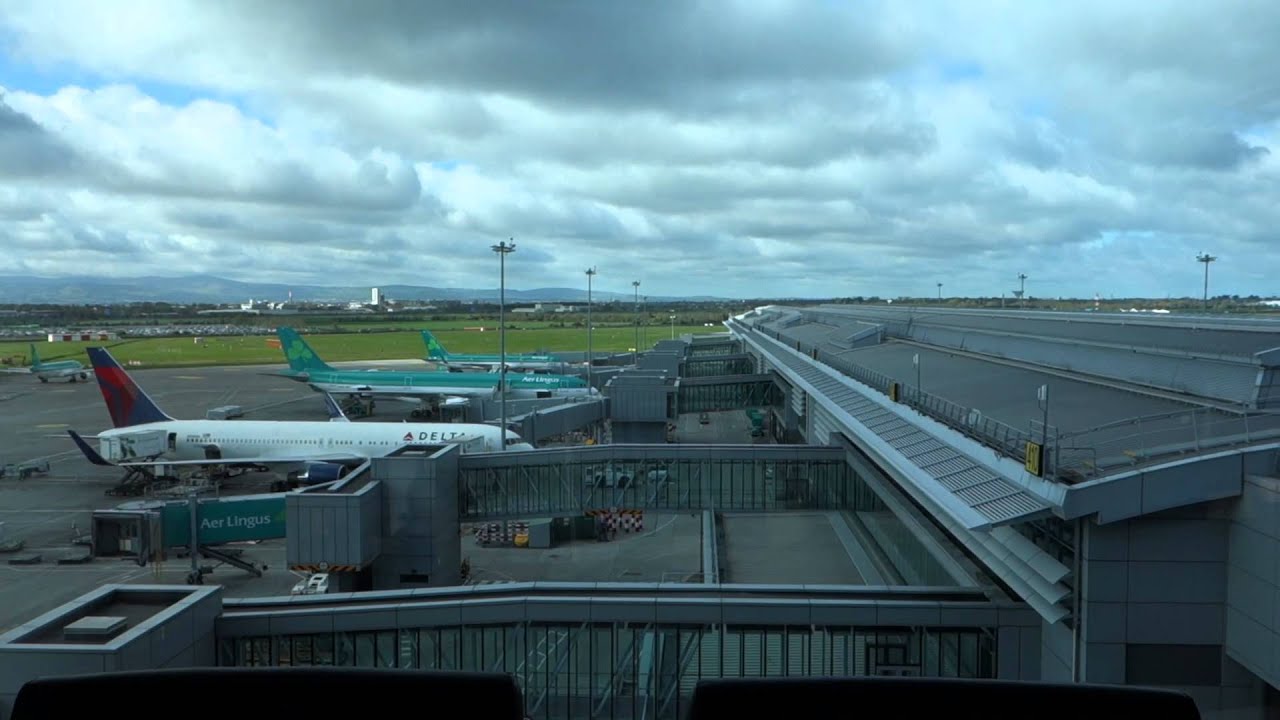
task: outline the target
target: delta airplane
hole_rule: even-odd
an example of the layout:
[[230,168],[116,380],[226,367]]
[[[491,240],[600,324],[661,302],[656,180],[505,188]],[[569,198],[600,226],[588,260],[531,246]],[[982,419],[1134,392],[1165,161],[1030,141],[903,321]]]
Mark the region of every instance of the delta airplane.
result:
[[28,372],[37,376],[41,382],[46,383],[53,378],[67,378],[71,383],[80,380],[88,380],[89,372],[80,361],[72,360],[66,360],[45,363],[41,361],[35,345],[30,345],[32,364]]
[[[293,328],[281,327],[277,331],[281,346],[290,367],[282,376],[306,383],[315,390],[338,395],[387,396],[397,399],[418,402],[430,398],[495,397],[498,393],[499,376],[495,373],[462,373],[431,371],[340,370],[327,365]],[[545,374],[513,374],[508,373],[506,380],[509,398],[541,398],[557,396],[596,396],[600,393],[579,377]]]
[[[427,360],[443,364],[452,368],[465,368],[488,369],[496,372],[502,365],[502,355],[484,354],[450,354],[429,330],[422,330],[421,334],[428,351]],[[508,374],[513,371],[557,369],[569,364],[555,355],[517,354],[508,353],[506,357]]]
[[[499,427],[487,424],[382,422],[349,423],[331,397],[325,396],[331,419],[327,421],[177,420],[163,412],[103,347],[87,349],[114,427],[89,438],[98,439],[101,451],[92,449],[84,437],[69,429],[68,434],[91,463],[137,470],[162,466],[237,466],[282,471],[313,483],[337,480],[346,469],[411,445],[461,444],[464,452],[498,452],[504,434]],[[533,450],[516,432],[505,431],[505,442],[509,450]]]

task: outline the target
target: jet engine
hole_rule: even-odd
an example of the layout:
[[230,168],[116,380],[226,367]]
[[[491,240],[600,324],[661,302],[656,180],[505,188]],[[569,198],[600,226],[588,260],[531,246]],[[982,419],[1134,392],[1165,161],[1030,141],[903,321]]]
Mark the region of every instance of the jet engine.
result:
[[297,480],[304,484],[310,485],[330,482],[340,479],[346,470],[345,465],[334,463],[314,463],[307,465],[303,473],[297,476]]

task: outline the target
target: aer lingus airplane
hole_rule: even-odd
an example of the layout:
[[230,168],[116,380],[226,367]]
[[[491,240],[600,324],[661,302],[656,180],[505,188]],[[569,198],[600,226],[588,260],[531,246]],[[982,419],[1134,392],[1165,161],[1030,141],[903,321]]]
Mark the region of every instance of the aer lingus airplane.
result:
[[[277,470],[314,483],[338,479],[345,469],[411,445],[461,444],[464,452],[488,452],[501,450],[504,434],[499,427],[485,424],[431,423],[347,422],[331,398],[326,398],[331,421],[177,420],[163,412],[103,347],[87,349],[115,428],[88,437],[99,441],[99,450],[95,450],[74,430],[67,431],[82,453],[94,464],[132,469],[165,466],[227,466]],[[505,443],[509,450],[533,450],[516,432],[505,431]]]
[[80,361],[72,360],[67,360],[51,362],[42,362],[35,345],[30,345],[32,364],[28,372],[37,376],[41,381],[46,383],[52,378],[67,378],[71,382],[89,379],[89,372]]
[[[385,397],[416,402],[453,398],[496,397],[498,393],[499,373],[460,373],[433,371],[339,370],[327,365],[293,328],[281,327],[277,331],[281,346],[290,367],[282,376],[306,383],[315,390],[331,394],[367,397]],[[594,396],[600,394],[579,377],[548,374],[512,374],[509,369],[506,378],[508,397],[523,398],[538,398],[564,396]]]
[[[453,368],[468,368],[489,369],[495,371],[502,366],[502,356],[497,354],[450,354],[439,340],[428,330],[422,330],[421,334],[428,352],[426,360],[433,362],[441,363]],[[539,369],[558,369],[568,364],[555,355],[521,354],[506,353],[506,362],[508,373]]]

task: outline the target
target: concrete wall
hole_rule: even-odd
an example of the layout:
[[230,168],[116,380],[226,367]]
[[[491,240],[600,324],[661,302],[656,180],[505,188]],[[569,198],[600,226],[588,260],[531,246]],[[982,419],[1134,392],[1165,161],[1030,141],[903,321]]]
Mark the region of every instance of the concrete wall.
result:
[[373,561],[381,551],[382,485],[374,482],[366,485],[353,494],[312,492],[285,495],[287,537],[286,548],[287,563],[291,566],[320,564],[364,566]]
[[1280,479],[1248,474],[1241,498],[1231,503],[1227,533],[1228,543],[1226,606],[1226,651],[1229,656],[1273,686],[1280,687],[1280,559]]
[[70,618],[85,614],[85,608],[115,593],[117,588],[126,587],[133,592],[145,592],[149,590],[174,591],[173,587],[104,585],[96,590],[53,610],[4,636],[0,641],[0,720],[8,720],[17,693],[25,683],[37,678],[108,672],[212,666],[216,664],[215,622],[222,610],[222,588],[216,586],[192,590],[191,594],[104,645],[69,643],[27,644],[12,641],[36,628],[68,622]]
[[[1081,547],[1083,555],[1082,606],[1076,613],[1080,621],[1080,679],[1087,682],[1116,683],[1174,688],[1191,694],[1206,717],[1261,717],[1261,685],[1225,653],[1227,614],[1230,501],[1221,501],[1103,525],[1087,522]],[[1058,680],[1065,664],[1069,673],[1071,652],[1070,631],[1060,624],[1044,631],[1044,679]]]
[[377,589],[453,585],[460,581],[461,548],[457,501],[457,466],[458,450],[456,445],[429,458],[411,457],[374,460],[371,472],[382,485],[381,539],[382,553],[373,564],[373,585]]
[[666,422],[613,422],[611,426],[612,442],[618,444],[666,444]]
[[629,376],[624,374],[613,379],[605,390],[609,398],[609,414],[611,420],[627,422],[664,422],[670,417],[669,409],[672,405],[671,397],[675,392],[675,387],[667,382],[664,376]]

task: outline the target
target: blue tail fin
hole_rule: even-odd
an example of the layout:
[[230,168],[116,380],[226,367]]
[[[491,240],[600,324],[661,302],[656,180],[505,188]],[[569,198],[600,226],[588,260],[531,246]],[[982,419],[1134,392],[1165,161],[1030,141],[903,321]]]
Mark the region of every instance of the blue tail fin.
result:
[[89,347],[87,351],[114,425],[117,428],[156,422],[170,421],[174,419],[164,413],[134,381],[104,347]]
[[350,422],[338,404],[330,394],[326,392],[324,396],[326,407],[328,411],[331,422]]

